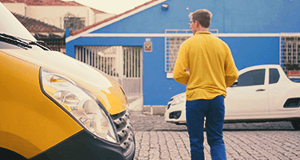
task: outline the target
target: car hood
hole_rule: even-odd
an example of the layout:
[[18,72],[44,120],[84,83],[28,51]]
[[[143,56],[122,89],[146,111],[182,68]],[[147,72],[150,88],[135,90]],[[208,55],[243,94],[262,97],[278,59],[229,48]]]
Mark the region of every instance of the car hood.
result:
[[10,49],[4,49],[0,50],[7,53],[13,56],[24,60],[38,65],[49,70],[51,70],[64,75],[80,84],[82,86],[91,91],[104,105],[110,114],[114,115],[121,112],[125,110],[128,104],[121,87],[114,79],[102,72],[92,67],[70,57],[59,52],[53,51],[34,50]]
[[181,93],[177,94],[176,95],[171,98],[174,98],[184,96],[187,94],[184,92]]

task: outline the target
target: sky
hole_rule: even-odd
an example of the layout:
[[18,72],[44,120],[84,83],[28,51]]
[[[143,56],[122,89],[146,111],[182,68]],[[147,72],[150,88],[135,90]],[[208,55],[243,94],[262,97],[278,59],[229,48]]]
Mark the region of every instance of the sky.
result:
[[[71,1],[75,1],[84,5],[100,10],[108,13],[119,14],[131,9],[135,7],[150,1],[151,0],[69,0]],[[64,0],[66,1],[68,0]]]

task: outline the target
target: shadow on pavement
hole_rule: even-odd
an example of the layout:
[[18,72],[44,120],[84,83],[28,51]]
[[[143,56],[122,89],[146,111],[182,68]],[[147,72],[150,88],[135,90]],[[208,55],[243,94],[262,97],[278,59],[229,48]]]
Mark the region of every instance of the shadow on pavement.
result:
[[[132,112],[130,120],[133,126],[133,130],[136,131],[174,131],[183,132],[187,131],[187,129],[186,125],[177,125],[172,123],[168,123],[164,121],[164,116],[160,115],[145,115],[138,112]],[[223,128],[224,128],[225,133],[227,130],[228,132],[233,131],[295,131],[290,122],[266,122],[264,123],[225,123]]]

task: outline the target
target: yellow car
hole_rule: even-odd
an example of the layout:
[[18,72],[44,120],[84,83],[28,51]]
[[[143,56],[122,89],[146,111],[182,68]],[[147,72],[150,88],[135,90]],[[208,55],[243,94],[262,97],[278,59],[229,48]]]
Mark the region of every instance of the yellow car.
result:
[[120,85],[110,77],[99,71],[61,53],[52,51],[40,44],[35,39],[9,11],[0,3],[0,99],[0,159],[48,159],[52,160],[97,159],[110,159],[112,160],[133,159],[135,151],[135,145],[134,136],[131,125],[129,121],[129,113],[126,109],[128,105],[127,99],[125,93]]

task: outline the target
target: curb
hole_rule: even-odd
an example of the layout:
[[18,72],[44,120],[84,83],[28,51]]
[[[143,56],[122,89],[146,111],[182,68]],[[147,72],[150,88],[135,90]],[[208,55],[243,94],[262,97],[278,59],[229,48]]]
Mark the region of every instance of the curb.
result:
[[144,105],[142,111],[143,114],[150,115],[164,115],[167,106],[152,106]]

